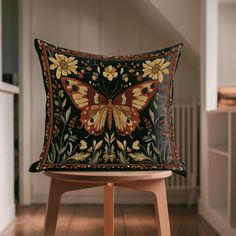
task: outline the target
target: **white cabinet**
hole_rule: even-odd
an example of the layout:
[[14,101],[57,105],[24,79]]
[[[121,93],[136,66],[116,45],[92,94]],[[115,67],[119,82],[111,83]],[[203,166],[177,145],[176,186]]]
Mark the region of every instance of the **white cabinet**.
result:
[[0,182],[0,188],[1,192],[0,197],[0,207],[1,211],[0,216],[0,232],[14,219],[15,215],[14,190],[14,146],[13,139],[14,141],[13,124],[13,100],[14,94],[0,91],[0,112],[1,110],[0,117],[0,171],[1,175]]
[[205,206],[207,212],[208,210],[211,214],[207,215],[207,220],[215,222],[216,225],[219,221],[218,228],[221,224],[221,235],[230,236],[236,235],[236,202],[235,204],[236,196],[236,110],[228,110],[226,111],[212,111],[207,113],[208,131],[208,139],[207,172],[207,176],[206,180],[208,181],[207,185],[208,187],[207,200]]

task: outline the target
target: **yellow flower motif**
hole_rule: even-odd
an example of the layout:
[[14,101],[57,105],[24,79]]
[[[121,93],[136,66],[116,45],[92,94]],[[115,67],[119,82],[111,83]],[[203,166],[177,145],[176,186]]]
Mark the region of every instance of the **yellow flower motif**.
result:
[[172,63],[168,62],[165,62],[165,59],[163,58],[160,59],[156,59],[152,61],[148,60],[144,63],[143,64],[143,73],[144,71],[143,77],[148,76],[154,80],[159,80],[160,84],[164,79],[163,74],[169,74],[169,70],[167,67]]
[[56,76],[58,80],[59,78],[60,80],[61,76],[66,76],[72,73],[71,72],[75,73],[73,74],[77,74],[76,68],[77,70],[78,66],[76,65],[78,62],[78,60],[75,60],[75,57],[68,57],[62,54],[57,54],[56,52],[55,57],[49,57],[49,59],[53,64],[50,65],[50,69],[53,70],[57,69],[56,70]]
[[80,149],[83,150],[87,148],[87,142],[83,140],[81,140],[80,143]]
[[111,81],[118,76],[118,73],[116,72],[116,68],[111,65],[110,65],[106,67],[104,73],[103,71],[103,76],[105,77],[110,81]]
[[132,148],[135,150],[139,150],[140,148],[140,144],[139,140],[137,140],[132,144]]
[[94,81],[98,79],[98,74],[94,72],[92,76],[92,80],[94,80]]
[[122,77],[123,81],[128,82],[129,78],[128,78],[127,74],[124,74]]

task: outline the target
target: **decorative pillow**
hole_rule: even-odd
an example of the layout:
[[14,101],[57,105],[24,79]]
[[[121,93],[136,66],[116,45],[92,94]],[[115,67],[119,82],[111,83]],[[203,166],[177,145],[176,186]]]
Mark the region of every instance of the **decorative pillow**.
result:
[[35,46],[41,63],[47,99],[46,106],[46,115],[45,138],[40,160],[31,165],[30,171],[34,172],[44,170],[160,170],[167,169],[185,175],[185,168],[178,155],[174,141],[174,136],[171,107],[173,95],[173,80],[181,49],[183,45],[181,44],[168,48],[147,53],[127,56],[116,56],[108,57],[101,55],[75,51],[54,46],[39,39],[35,39]]

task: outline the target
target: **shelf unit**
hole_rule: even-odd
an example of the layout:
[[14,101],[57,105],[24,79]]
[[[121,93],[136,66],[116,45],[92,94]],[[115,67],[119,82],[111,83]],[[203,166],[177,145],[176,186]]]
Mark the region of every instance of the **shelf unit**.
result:
[[[208,193],[207,206],[212,213],[211,217],[215,217],[214,221],[217,222],[217,220],[225,225],[232,231],[232,235],[236,235],[236,162],[236,110],[226,110],[224,111],[212,111],[207,113],[208,131],[208,153],[207,157],[208,175],[207,182],[208,180]],[[227,235],[222,233],[222,235]]]

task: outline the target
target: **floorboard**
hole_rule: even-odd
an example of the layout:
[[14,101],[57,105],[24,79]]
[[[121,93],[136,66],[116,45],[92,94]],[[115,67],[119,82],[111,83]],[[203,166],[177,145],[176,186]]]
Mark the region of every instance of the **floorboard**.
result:
[[[60,205],[56,236],[103,236],[103,205]],[[115,236],[156,236],[156,228],[155,221],[154,206],[150,205],[115,205]],[[197,207],[195,206],[190,208],[184,205],[170,205],[169,208],[172,236],[219,236],[205,220],[201,216],[197,214]],[[10,224],[0,236],[41,236],[43,227],[44,220],[45,206],[41,205],[32,205],[34,206],[17,207],[17,217],[15,221]]]

